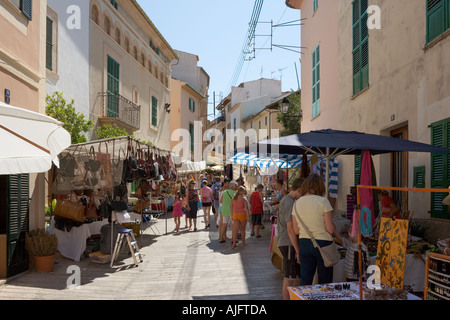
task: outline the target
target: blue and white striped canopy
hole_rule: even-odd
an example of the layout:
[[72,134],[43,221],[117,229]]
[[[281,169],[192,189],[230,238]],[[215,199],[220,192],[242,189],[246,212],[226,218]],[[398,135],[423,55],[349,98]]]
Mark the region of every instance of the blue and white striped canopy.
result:
[[229,158],[228,157],[227,162],[236,164],[245,165],[252,167],[267,168],[274,165],[279,168],[286,169],[286,168],[293,169],[301,167],[303,156],[301,155],[286,155],[275,154],[270,157],[266,156],[258,156],[255,154],[239,153]]
[[[251,167],[268,168],[272,166],[276,166],[280,169],[296,169],[301,167],[303,159],[303,155],[279,154],[275,154],[270,157],[267,156],[259,157],[255,154],[239,153],[227,159],[227,163],[232,163]],[[338,178],[338,173],[339,163],[336,158],[331,158],[329,164],[330,167],[329,186],[330,197],[337,198]],[[314,169],[317,173],[321,172],[319,168],[321,165],[325,166],[326,160],[325,158],[319,156],[318,161]]]

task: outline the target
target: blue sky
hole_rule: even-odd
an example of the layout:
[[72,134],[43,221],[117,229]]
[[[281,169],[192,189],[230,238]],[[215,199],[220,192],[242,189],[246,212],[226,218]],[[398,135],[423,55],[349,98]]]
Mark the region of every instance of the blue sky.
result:
[[[216,105],[220,100],[220,96],[226,96],[230,91],[231,85],[238,85],[243,82],[264,78],[281,79],[283,91],[297,90],[300,73],[300,54],[277,47],[270,48],[271,20],[275,25],[300,19],[300,11],[286,7],[284,0],[264,0],[259,18],[259,23],[256,29],[256,55],[255,59],[243,63],[239,76],[236,81],[235,72],[238,62],[242,56],[241,52],[248,33],[249,25],[256,0],[228,0],[224,1],[206,0],[174,1],[138,0],[140,5],[173,49],[199,55],[199,66],[203,67],[210,77],[210,103],[209,114],[213,114],[213,93],[216,92]],[[293,46],[300,46],[300,26],[287,26],[274,28],[272,41],[274,45]]]

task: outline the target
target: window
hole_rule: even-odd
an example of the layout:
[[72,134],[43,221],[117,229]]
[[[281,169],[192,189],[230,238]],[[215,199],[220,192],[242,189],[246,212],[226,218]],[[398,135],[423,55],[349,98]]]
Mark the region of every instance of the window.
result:
[[104,31],[109,35],[111,35],[111,22],[109,18],[109,17],[104,16]]
[[107,117],[112,117],[116,118],[119,117],[119,109],[118,100],[116,96],[119,94],[120,74],[120,64],[108,55],[107,60]]
[[190,141],[190,146],[191,152],[194,152],[194,126],[191,122],[189,125]]
[[93,5],[95,6],[92,6],[91,14],[91,18],[98,26],[99,22],[99,11],[97,7],[97,6]]
[[121,32],[119,28],[116,28],[115,35],[115,40],[117,43],[117,44],[121,45]]
[[118,4],[116,0],[110,0],[110,2],[117,11],[118,8]]
[[158,101],[156,97],[152,96],[152,117],[151,122],[153,127],[157,127],[158,121]]
[[[431,154],[431,188],[440,188],[444,189],[450,187],[450,155],[446,154]],[[431,124],[431,144],[436,146],[450,148],[450,118],[447,119]],[[439,193],[433,192],[431,195],[431,217],[434,218],[445,219],[450,220],[449,207],[442,204],[442,201],[449,193]]]
[[353,0],[353,13],[352,17],[353,21],[353,95],[357,94],[369,86],[369,41],[367,21],[368,17],[367,8],[368,10],[368,0]]
[[315,13],[318,7],[318,0],[313,0],[313,12]]
[[361,170],[362,160],[362,154],[358,155],[355,155],[354,160],[354,182],[355,186],[359,185],[360,183]]
[[320,43],[313,52],[312,57],[312,119],[316,118],[320,113]]
[[427,19],[426,31],[427,43],[428,43],[435,39],[440,35],[450,28],[450,0],[427,0],[427,13],[426,11]]
[[52,71],[53,69],[53,20],[48,17],[47,16],[46,27],[46,68]]
[[265,126],[269,125],[268,124],[268,118],[269,117],[265,116]]
[[413,184],[414,188],[425,188],[425,166],[420,166],[422,167],[414,167],[414,180]]
[[190,110],[194,112],[195,112],[195,109],[196,105],[195,100],[194,100],[190,98],[189,99],[189,110]]

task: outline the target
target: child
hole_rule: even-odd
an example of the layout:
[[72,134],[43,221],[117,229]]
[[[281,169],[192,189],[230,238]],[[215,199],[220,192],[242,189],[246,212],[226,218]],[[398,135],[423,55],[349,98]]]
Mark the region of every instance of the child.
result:
[[[336,235],[336,239],[346,250],[346,254],[344,264],[344,269],[346,277],[348,282],[355,281],[359,281],[359,258],[358,241],[357,237],[342,237],[337,231]],[[365,279],[366,270],[369,265],[369,255],[368,250],[364,243],[361,243],[362,251],[362,265],[363,279]],[[347,224],[347,229],[350,230],[352,229]]]
[[172,217],[173,215],[174,221],[176,226],[175,231],[176,234],[179,234],[180,230],[181,217],[183,216],[182,203],[183,201],[181,197],[181,193],[179,190],[176,194],[176,196],[173,202],[173,212]]
[[230,211],[232,215],[233,224],[232,237],[232,242],[233,248],[237,248],[236,242],[239,230],[241,231],[242,243],[243,246],[246,246],[245,239],[246,224],[247,224],[249,212],[248,207],[248,203],[244,197],[246,190],[244,186],[240,186],[237,191],[233,197],[230,207]]
[[202,206],[204,214],[204,217],[205,229],[208,229],[210,226],[210,214],[213,198],[213,196],[211,188],[207,185],[207,181],[205,179],[202,183],[202,187],[200,191],[201,196]]
[[251,236],[255,236],[255,226],[256,228],[256,238],[260,238],[261,237],[259,233],[260,231],[260,226],[262,225],[263,203],[263,191],[264,187],[262,184],[258,184],[256,192],[255,190],[251,195],[250,201],[251,207]]

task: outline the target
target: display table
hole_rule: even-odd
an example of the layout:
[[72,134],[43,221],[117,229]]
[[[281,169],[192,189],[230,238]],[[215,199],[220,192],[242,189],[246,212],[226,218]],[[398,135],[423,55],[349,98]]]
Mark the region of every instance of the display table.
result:
[[107,220],[100,221],[87,224],[84,224],[79,227],[72,227],[70,232],[60,230],[55,227],[53,218],[50,222],[50,226],[49,231],[57,237],[58,241],[58,251],[65,257],[75,261],[79,262],[81,257],[86,249],[86,241],[89,237],[93,235],[97,235],[101,233],[100,231],[103,225],[108,224]]
[[[359,282],[345,282],[343,283],[335,283],[323,285],[304,286],[294,287],[289,287],[288,289],[290,296],[290,300],[360,300],[359,289]],[[402,295],[384,295],[390,300],[396,299],[403,300],[399,297],[404,297],[408,300],[421,300],[420,298],[409,293],[405,293]],[[376,295],[369,295],[370,290],[366,289],[365,283],[363,283],[363,299],[366,300],[372,299]],[[383,292],[395,292],[397,291],[386,287],[383,287]],[[344,284],[350,287],[344,290]],[[381,294],[378,298],[382,298]],[[337,286],[341,286],[338,289]]]
[[[420,258],[412,254],[407,254],[406,256],[405,269],[404,286],[411,287],[414,292],[423,292],[425,279],[425,261]],[[345,259],[341,259],[339,263],[333,267],[333,281],[337,283],[346,281],[345,272]],[[370,265],[376,265],[376,256],[374,256],[369,258],[370,262]],[[422,258],[425,259],[425,257]]]

